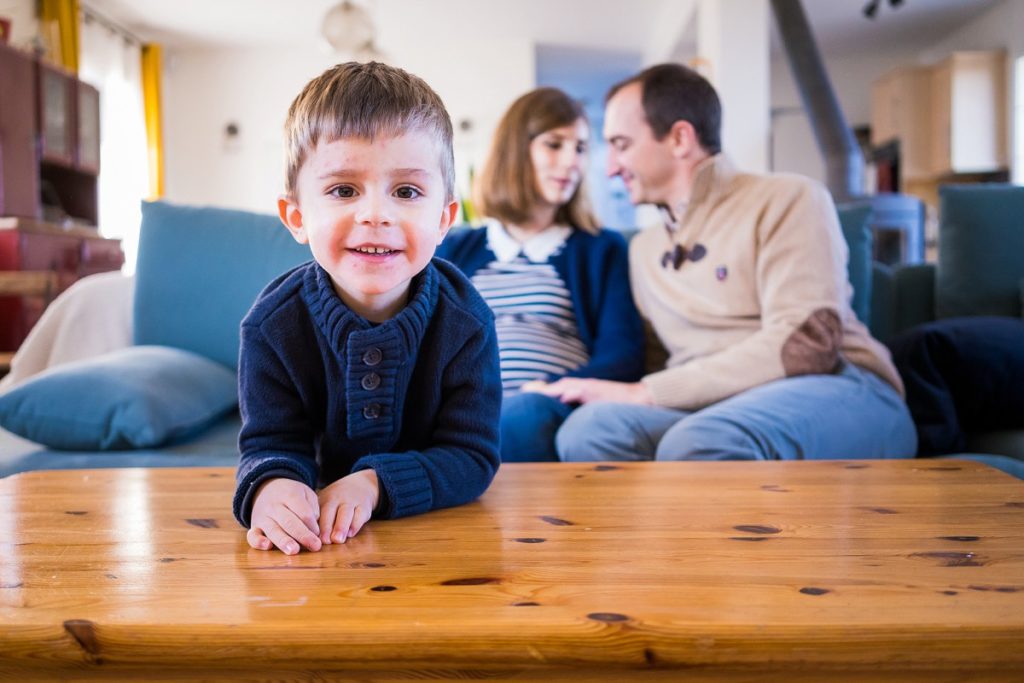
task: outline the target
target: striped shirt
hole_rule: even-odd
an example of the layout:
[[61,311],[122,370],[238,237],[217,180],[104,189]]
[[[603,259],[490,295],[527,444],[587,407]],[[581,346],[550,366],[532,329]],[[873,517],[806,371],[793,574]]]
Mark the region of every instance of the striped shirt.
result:
[[505,395],[517,392],[526,382],[561,376],[587,363],[590,356],[580,337],[568,288],[550,261],[564,246],[572,228],[552,228],[532,238],[524,245],[516,243],[498,223],[488,225],[488,245],[498,258],[472,275],[472,281],[494,313],[499,349],[501,376]]

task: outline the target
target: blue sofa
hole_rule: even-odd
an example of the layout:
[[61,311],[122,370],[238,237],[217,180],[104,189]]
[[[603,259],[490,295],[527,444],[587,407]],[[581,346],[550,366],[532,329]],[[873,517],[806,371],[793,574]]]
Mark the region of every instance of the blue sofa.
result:
[[[159,202],[144,204],[134,303],[134,342],[147,348],[176,350],[217,366],[216,375],[237,368],[238,324],[262,287],[278,274],[310,258],[308,247],[296,244],[273,216],[210,208],[181,207]],[[101,450],[64,445],[59,449],[44,447],[0,429],[0,476],[28,470],[110,467],[158,467],[208,465],[233,466],[237,460],[238,413],[224,406],[225,387],[211,388],[222,400],[205,415],[197,405],[189,429],[177,431],[170,445],[119,450]],[[892,270],[871,261],[871,235],[866,223],[871,209],[862,203],[838,207],[841,224],[850,250],[849,273],[854,289],[853,306],[859,317],[883,340],[925,315],[918,308],[930,306],[935,300],[926,286],[928,266]],[[973,456],[1012,472],[1012,467],[997,456]],[[921,298],[912,307],[906,297]],[[79,401],[76,413],[87,402]],[[1003,453],[999,449],[981,453]]]
[[[127,439],[146,440],[137,423],[132,429],[114,423],[140,420],[139,413],[126,416],[128,409],[93,412],[90,397],[58,396],[50,401],[75,403],[64,413],[89,413],[90,422],[79,439],[59,444],[61,449],[47,448],[0,429],[0,476],[28,470],[117,467],[230,466],[237,464],[237,436],[240,424],[237,409],[236,375],[240,322],[261,289],[278,274],[310,258],[308,247],[296,244],[275,216],[211,208],[192,208],[157,202],[144,204],[133,306],[134,343],[151,349],[179,350],[183,357],[169,356],[166,363],[190,363],[168,368],[169,374],[152,381],[156,384],[173,383],[179,370],[195,373],[203,368],[194,364],[208,362],[207,373],[221,378],[220,383],[193,397],[185,430],[168,428],[173,437],[170,445],[117,450],[98,450],[80,444],[105,437],[107,443],[122,444]],[[173,428],[181,426],[180,415],[169,416],[166,402],[149,410],[152,421],[175,422]],[[108,376],[120,370],[116,353],[101,371]],[[138,386],[118,386],[106,391],[136,391]],[[40,411],[48,406],[28,406],[20,412]],[[161,400],[163,388],[156,386],[152,393]],[[97,385],[107,380],[105,376],[93,377]],[[131,404],[134,396],[124,396],[123,404]]]
[[[885,342],[918,325],[941,319],[977,316],[1004,316],[1018,318],[1024,317],[1024,187],[1001,184],[945,185],[940,190],[939,256],[937,263],[888,267],[875,262],[872,280],[871,329],[876,338]],[[968,458],[984,462],[1024,479],[1024,429],[968,434]]]

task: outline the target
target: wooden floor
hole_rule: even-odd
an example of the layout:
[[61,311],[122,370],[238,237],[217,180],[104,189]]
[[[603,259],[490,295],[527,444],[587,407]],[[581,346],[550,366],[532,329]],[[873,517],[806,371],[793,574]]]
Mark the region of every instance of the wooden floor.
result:
[[105,470],[28,473],[0,479],[0,679],[239,678],[305,679],[354,675],[358,680],[473,678],[490,680],[897,681],[1024,681],[1024,483],[975,462],[916,461],[506,465],[480,502],[397,521],[373,521],[349,543],[295,556],[251,550],[230,511],[234,472],[226,469]]

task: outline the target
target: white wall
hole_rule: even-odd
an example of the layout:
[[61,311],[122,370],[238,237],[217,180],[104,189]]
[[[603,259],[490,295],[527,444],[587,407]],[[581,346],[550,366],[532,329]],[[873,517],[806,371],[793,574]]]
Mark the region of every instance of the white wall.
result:
[[[771,61],[771,107],[775,113],[772,121],[771,170],[799,173],[825,182],[824,162],[803,109],[801,99],[785,55],[781,53]],[[873,81],[893,68],[918,61],[918,50],[896,47],[887,51],[825,58],[826,67],[842,111],[851,127],[871,123],[871,86]]]
[[755,173],[768,171],[766,141],[770,133],[769,102],[769,29],[770,13],[767,0],[701,0],[698,5],[697,58],[706,65],[705,75],[717,91],[722,103],[722,148],[739,167]]
[[36,16],[36,0],[0,0],[0,16],[12,20],[12,34],[9,43],[15,47],[27,49],[38,32],[38,20]]
[[[1013,112],[1013,58],[1024,54],[1024,0],[1005,0],[972,21],[923,50],[920,45],[894,46],[891,50],[826,58],[826,66],[847,121],[852,126],[870,123],[870,95],[872,82],[892,68],[915,63],[927,64],[938,62],[956,50],[1006,49],[1009,55],[1007,112]],[[786,59],[781,53],[772,61],[771,102],[776,114],[773,118],[772,133],[773,170],[801,173],[823,181],[825,176],[824,165],[806,116],[798,110],[802,105]]]
[[[283,154],[282,129],[289,104],[306,82],[339,60],[314,44],[301,49],[260,49],[174,50],[167,54],[164,81],[164,127],[166,158],[166,199],[176,203],[216,205],[265,212],[276,212],[276,198],[283,188]],[[391,52],[389,62],[424,78],[443,98],[456,128],[456,158],[461,192],[469,189],[465,176],[470,163],[479,167],[499,117],[517,96],[535,86],[534,46],[521,41],[479,43],[466,34],[457,40],[437,41],[429,59],[411,63],[399,53]],[[241,132],[233,143],[223,133],[229,121],[237,124]],[[462,119],[473,123],[469,133],[458,130]]]
[[[1006,83],[1007,100],[1005,104],[1010,132],[1009,150],[1016,149],[1015,142],[1018,136],[1024,135],[1024,130],[1014,128],[1012,117],[1014,112],[1015,94],[1014,66],[1016,59],[1024,54],[1024,0],[1005,0],[922,53],[920,58],[927,63],[939,62],[955,50],[982,50],[1005,49],[1008,57]],[[1022,169],[1016,168],[1014,177],[1022,178]]]

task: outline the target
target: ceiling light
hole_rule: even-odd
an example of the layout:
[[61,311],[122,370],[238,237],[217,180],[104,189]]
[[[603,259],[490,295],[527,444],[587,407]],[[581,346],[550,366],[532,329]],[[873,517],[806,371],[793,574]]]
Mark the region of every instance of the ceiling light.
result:
[[322,20],[321,29],[322,34],[333,49],[338,52],[352,55],[358,52],[372,49],[376,29],[368,12],[364,8],[346,0],[329,9]]

